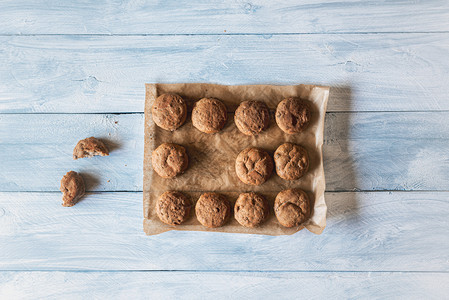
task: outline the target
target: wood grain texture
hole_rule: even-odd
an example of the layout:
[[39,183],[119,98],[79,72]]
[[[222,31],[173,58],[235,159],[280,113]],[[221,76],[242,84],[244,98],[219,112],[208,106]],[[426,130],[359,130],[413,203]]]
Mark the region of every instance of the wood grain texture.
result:
[[[142,191],[143,133],[143,114],[123,114],[119,115],[101,114],[60,115],[56,114],[0,114],[0,153],[7,153],[0,157],[0,191],[59,191],[59,182],[63,175],[70,170],[79,171],[86,177],[87,189],[91,191]],[[449,144],[449,112],[413,113],[330,113],[326,114],[325,131],[324,160],[327,191],[375,190],[446,190],[449,185],[449,155],[447,151]],[[103,139],[112,150],[110,156],[72,161],[73,148],[79,140],[90,136],[95,136]]]
[[[72,170],[80,172],[86,182],[87,190],[106,191],[126,190],[135,191],[142,191],[143,131],[144,114],[102,115],[91,114],[85,115],[46,115],[42,114],[22,115],[0,115],[0,152],[9,154],[0,158],[0,163],[2,171],[0,175],[0,190],[15,191],[59,191],[60,180],[65,173]],[[110,150],[110,155],[106,157],[97,157],[73,160],[72,156],[73,150],[78,141],[92,135],[103,140]]]
[[71,208],[61,207],[61,193],[0,193],[0,237],[2,244],[0,251],[0,270],[207,270],[319,271],[449,271],[449,223],[447,217],[449,213],[449,192],[381,192],[359,193],[326,193],[326,201],[328,205],[328,226],[319,237],[304,230],[290,236],[262,236],[199,232],[169,232],[155,236],[145,236],[142,229],[142,193],[99,193],[89,194],[78,204]]
[[324,1],[279,1],[257,0],[235,1],[164,1],[166,2],[104,0],[91,2],[75,1],[68,3],[48,2],[44,0],[35,1],[19,0],[2,1],[0,12],[0,34],[129,34],[179,34],[266,33],[321,33],[356,32],[393,32],[440,31],[449,30],[449,10],[444,0],[422,1],[364,1],[350,0],[340,1],[336,0]]
[[[148,2],[136,0],[110,0],[62,2],[8,0],[0,2],[0,192],[0,200],[0,299],[66,298],[75,299],[108,298],[235,298],[258,299],[276,296],[283,299],[312,298],[369,298],[444,299],[449,295],[449,191],[449,144],[449,59],[449,5],[445,0],[415,1],[306,0],[277,2],[264,0],[227,1],[180,1]],[[142,181],[144,85],[148,82],[206,82],[226,84],[287,84],[308,83],[332,86],[326,124],[324,155],[328,191],[387,190],[405,190],[409,192],[327,192],[328,226],[320,237],[303,230],[292,236],[273,237],[193,232],[172,232],[147,238],[142,231]],[[72,169],[83,173],[90,191],[112,191],[90,193],[73,208],[62,208],[58,182],[64,173]],[[92,135],[104,139],[112,151],[109,157],[72,161],[71,154],[76,141]],[[439,190],[430,192],[409,190]],[[118,115],[112,113],[138,113]]]
[[144,83],[149,82],[205,82],[227,84],[254,84],[258,83],[285,84],[311,83],[332,86],[328,111],[410,111],[449,110],[447,98],[449,91],[449,60],[443,59],[449,51],[449,33],[432,34],[395,34],[301,35],[169,36],[0,36],[0,60],[6,62],[0,65],[0,113],[48,113],[143,112],[144,98]]
[[306,299],[390,299],[400,295],[405,299],[445,299],[449,291],[449,274],[419,273],[339,273],[335,272],[323,273],[312,272],[300,273],[292,273],[278,272],[273,273],[261,272],[254,273],[240,272],[236,273],[232,272],[221,273],[211,272],[204,273],[192,272],[96,272],[0,272],[0,279],[0,297],[7,299],[57,299],[69,297],[71,299],[180,299],[252,299],[263,299],[270,295],[277,295],[284,299],[298,299],[298,297]]

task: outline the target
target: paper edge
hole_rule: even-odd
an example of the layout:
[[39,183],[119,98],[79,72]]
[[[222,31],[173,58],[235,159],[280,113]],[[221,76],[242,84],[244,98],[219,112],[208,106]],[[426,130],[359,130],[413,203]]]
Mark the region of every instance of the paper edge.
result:
[[[282,87],[285,86],[296,86],[310,88],[310,93],[316,88],[323,90],[326,94],[322,103],[322,109],[323,114],[322,121],[320,121],[321,132],[323,136],[319,147],[321,154],[321,169],[323,176],[323,183],[324,187],[322,196],[319,198],[322,199],[323,205],[321,206],[324,212],[321,218],[322,225],[315,223],[309,223],[312,218],[307,221],[306,224],[300,225],[296,230],[289,233],[276,234],[260,233],[256,232],[252,233],[242,232],[232,232],[226,231],[226,227],[214,228],[207,228],[205,227],[200,230],[185,229],[181,227],[176,228],[172,227],[165,227],[156,232],[152,231],[151,233],[147,232],[147,226],[144,225],[151,220],[147,218],[145,203],[143,203],[144,207],[144,213],[143,228],[146,235],[149,236],[158,235],[166,232],[173,231],[200,232],[216,232],[232,234],[247,234],[273,236],[286,236],[295,234],[305,228],[312,233],[318,235],[322,234],[327,225],[327,205],[325,201],[326,182],[325,178],[323,153],[325,120],[330,91],[330,86],[325,86],[309,84],[286,85],[266,84],[252,84],[251,86],[264,86],[269,85]],[[148,138],[146,132],[147,128],[147,119],[149,119],[151,115],[150,109],[151,109],[150,105],[146,105],[149,100],[148,93],[152,92],[157,95],[157,85],[161,84],[165,85],[170,84],[181,84],[179,83],[145,83],[146,90],[145,97],[145,105],[144,112],[145,116],[144,141],[144,158],[148,145],[147,140]],[[213,85],[232,86],[228,85],[209,83],[180,83],[191,85],[197,84],[206,85]],[[143,178],[144,182],[146,177],[148,173],[144,171]],[[234,86],[248,86],[250,85],[231,85]],[[145,190],[143,193],[143,201],[145,198]],[[317,206],[314,203],[314,212]]]

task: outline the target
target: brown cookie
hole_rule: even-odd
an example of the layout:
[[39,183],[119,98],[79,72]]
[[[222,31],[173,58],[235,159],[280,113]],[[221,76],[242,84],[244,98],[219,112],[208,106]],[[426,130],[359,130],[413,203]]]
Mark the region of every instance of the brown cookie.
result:
[[310,105],[306,102],[300,99],[296,98],[286,98],[279,103],[277,107],[275,116],[277,124],[285,133],[292,134],[301,132],[307,127],[310,122],[311,116],[311,109]]
[[179,225],[184,222],[189,218],[192,204],[188,197],[181,192],[173,191],[167,191],[161,195],[156,204],[156,212],[160,220],[164,223],[171,225]]
[[264,102],[258,101],[243,101],[239,106],[235,112],[234,120],[237,127],[243,134],[251,136],[256,135],[268,128],[270,119],[269,114],[268,108]]
[[229,202],[223,195],[216,193],[205,193],[200,196],[197,202],[195,208],[196,215],[199,222],[203,225],[210,228],[214,228],[223,226],[229,218],[231,213],[231,206]]
[[223,128],[226,123],[227,119],[227,111],[225,105],[219,100],[212,98],[203,98],[195,103],[192,112],[192,123],[194,127],[201,131],[205,133],[214,133],[219,132]]
[[85,187],[83,179],[78,173],[74,171],[70,171],[64,175],[61,181],[60,186],[60,190],[63,194],[63,201],[62,205],[66,207],[70,207],[76,204],[79,200],[85,193]]
[[105,145],[104,144],[104,143],[94,137],[89,137],[78,142],[73,151],[73,159],[76,160],[80,158],[84,158],[86,157],[90,158],[96,155],[104,156],[108,156],[109,155],[109,151]]
[[263,183],[270,177],[273,170],[273,163],[271,158],[267,152],[263,150],[256,148],[250,148],[245,149],[238,154],[235,165],[237,175],[242,182],[246,184],[255,185],[259,185]]
[[154,102],[152,108],[152,113],[153,119],[156,125],[166,130],[173,131],[183,125],[186,119],[187,113],[187,106],[183,98],[176,94],[161,94]]
[[296,180],[303,176],[307,171],[309,167],[309,161],[307,151],[301,146],[289,143],[284,143],[277,148],[274,154],[274,160],[276,168],[276,173],[282,178],[288,180]]
[[172,178],[182,173],[187,169],[188,165],[188,157],[186,151],[184,147],[176,144],[168,143],[163,143],[152,152],[152,162],[153,168],[157,174],[164,178]]
[[269,206],[267,200],[263,197],[253,192],[248,193],[244,193],[240,194],[235,204],[234,209],[234,216],[237,221],[243,226],[252,228],[260,225],[268,217],[269,213]]
[[280,192],[276,197],[274,205],[274,211],[277,218],[280,224],[286,227],[294,227],[299,225],[305,222],[309,218],[310,214],[310,208],[309,199],[307,195],[303,190],[299,189],[289,189]]

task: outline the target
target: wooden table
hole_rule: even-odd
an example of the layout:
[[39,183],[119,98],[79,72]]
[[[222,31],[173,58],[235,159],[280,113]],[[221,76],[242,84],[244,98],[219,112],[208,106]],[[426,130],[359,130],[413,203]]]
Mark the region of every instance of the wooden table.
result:
[[[0,5],[0,298],[153,298],[352,298],[448,298],[449,291],[449,3],[445,1],[278,1],[172,1],[156,3],[105,0],[63,2],[7,0]],[[326,121],[324,155],[327,184],[328,226],[320,237],[303,230],[292,236],[278,237],[186,232],[173,232],[151,237],[145,236],[142,230],[142,186],[144,86],[145,82],[206,82],[226,84],[283,84],[312,83],[332,86]],[[60,179],[70,169],[84,174],[89,192],[82,202],[71,208],[61,207]],[[90,136],[105,138],[112,149],[110,157],[73,161],[70,155],[77,140]]]

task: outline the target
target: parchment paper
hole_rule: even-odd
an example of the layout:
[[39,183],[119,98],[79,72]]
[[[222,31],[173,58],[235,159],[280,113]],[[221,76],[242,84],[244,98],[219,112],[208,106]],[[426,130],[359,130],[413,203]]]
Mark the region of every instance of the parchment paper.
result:
[[[282,86],[266,85],[230,86],[198,83],[196,84],[146,84],[143,196],[144,210],[144,230],[146,234],[153,235],[172,230],[210,231],[237,233],[276,235],[285,235],[294,233],[304,228],[316,234],[320,234],[326,226],[326,215],[327,209],[324,198],[325,182],[322,153],[324,121],[330,88],[310,85]],[[270,204],[270,217],[258,228],[247,228],[242,226],[231,216],[230,221],[225,226],[218,228],[206,228],[197,221],[193,207],[190,219],[181,225],[175,226],[166,225],[159,220],[155,211],[155,204],[159,196],[167,190],[177,190],[189,195],[194,205],[202,192],[211,191],[225,194],[233,206],[239,193],[253,191],[265,196]],[[272,156],[277,147],[285,142],[292,142],[305,147],[308,152],[310,161],[309,170],[303,177],[295,181],[288,181],[281,178],[273,171],[271,178],[261,185],[257,186],[246,185],[239,180],[235,172],[235,159],[240,151],[251,146],[259,147],[265,150]],[[278,223],[273,210],[274,199],[279,191],[289,188],[300,188],[307,192],[313,205],[311,217],[304,225],[294,228],[285,228]],[[186,100],[189,110],[186,123],[173,133],[157,127],[152,120],[151,109],[154,100],[160,95],[167,92],[177,93]],[[275,122],[274,115],[277,104],[286,97],[298,97],[310,101],[312,108],[312,121],[304,132],[291,135],[283,133]],[[215,134],[204,134],[192,126],[190,112],[194,102],[204,97],[214,97],[222,100],[228,110],[228,121],[223,130]],[[186,148],[189,158],[189,166],[185,173],[173,179],[165,179],[153,172],[151,161],[152,150],[164,142],[180,144]],[[244,135],[236,127],[234,121],[234,112],[240,103],[247,100],[258,100],[266,103],[270,110],[271,123],[268,130],[254,137]]]

